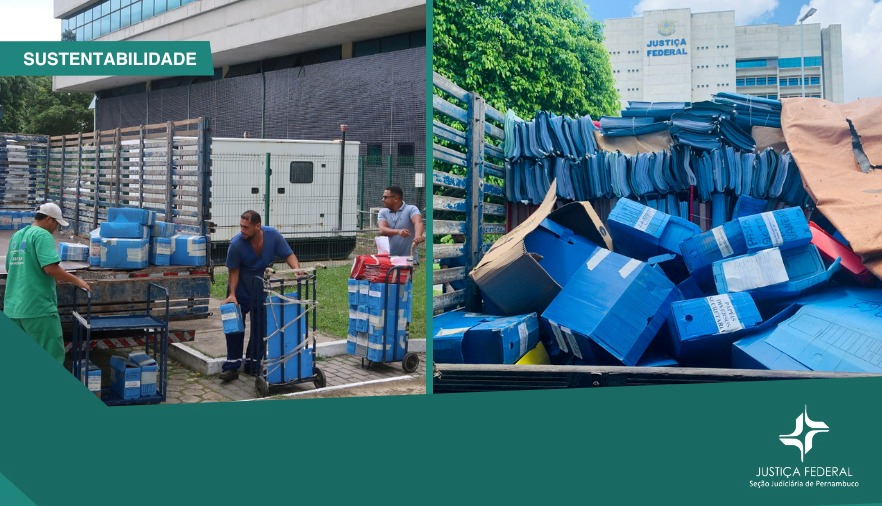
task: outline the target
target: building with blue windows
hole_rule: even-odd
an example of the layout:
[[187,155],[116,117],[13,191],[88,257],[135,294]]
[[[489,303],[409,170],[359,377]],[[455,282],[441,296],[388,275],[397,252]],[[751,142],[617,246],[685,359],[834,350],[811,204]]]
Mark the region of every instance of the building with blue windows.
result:
[[728,11],[693,14],[690,9],[644,11],[643,17],[609,19],[604,22],[605,45],[609,53],[617,90],[624,101],[695,101],[710,100],[715,93],[728,91],[775,99],[804,96],[822,98],[838,103],[844,101],[841,25],[831,25],[823,30],[819,24],[783,26],[769,24],[765,25],[735,26],[734,11]]

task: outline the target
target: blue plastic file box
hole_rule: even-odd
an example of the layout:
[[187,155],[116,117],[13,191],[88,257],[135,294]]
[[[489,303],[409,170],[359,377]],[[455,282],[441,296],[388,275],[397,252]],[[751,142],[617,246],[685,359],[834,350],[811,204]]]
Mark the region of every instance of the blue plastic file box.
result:
[[654,256],[667,253],[680,254],[679,243],[702,232],[700,227],[684,219],[673,216],[622,197],[617,203],[609,215],[607,222],[616,252],[629,257],[644,260]]
[[538,344],[538,319],[536,313],[531,314],[506,317],[482,322],[466,331],[462,344],[462,351],[464,363],[480,364],[513,364]]
[[727,367],[730,362],[731,344],[739,337],[738,331],[756,326],[763,320],[750,294],[737,292],[733,293],[675,302],[671,305],[671,313],[668,322],[675,357],[682,362],[711,366]]
[[220,311],[224,334],[231,334],[240,332],[244,332],[244,322],[240,306],[233,303],[220,304]]
[[139,223],[129,222],[120,222],[108,221],[100,224],[99,233],[102,238],[115,238],[142,239],[150,236],[147,228]]
[[644,262],[621,255],[602,248],[597,248],[593,255],[574,275],[541,316],[553,326],[565,327],[571,330],[576,346],[571,352],[577,356],[589,349],[592,341],[600,346],[625,365],[635,365],[667,318],[670,303],[681,298],[676,286],[658,269]]
[[135,208],[108,208],[108,222],[126,222],[135,223],[146,226],[153,226],[156,222],[156,215],[155,211],[150,211],[145,209]]
[[133,352],[129,354],[129,362],[140,368],[140,397],[156,395],[157,391],[158,364],[155,360],[145,353],[141,352]]
[[798,207],[792,207],[758,214],[738,219],[741,226],[748,253],[770,248],[777,247],[783,250],[809,244],[811,241],[812,235],[802,210]]
[[124,400],[135,399],[140,398],[141,392],[141,372],[140,367],[130,362],[125,358],[114,355],[110,359],[111,373],[111,391]]
[[150,237],[149,257],[148,260],[151,265],[162,266],[166,266],[170,265],[171,249],[171,239],[166,237]]
[[59,255],[62,261],[84,262],[88,261],[90,248],[89,246],[80,244],[61,242],[58,246]]
[[170,260],[170,265],[203,266],[206,262],[206,255],[207,241],[205,236],[199,236],[183,234],[177,234],[172,237]]
[[839,267],[840,259],[836,259],[830,267],[825,270],[824,264],[816,247],[812,244],[785,250],[773,248],[713,263],[714,279],[719,293],[740,292],[749,292],[755,301],[777,300],[795,297],[806,291],[826,283]]
[[464,363],[462,343],[466,331],[482,322],[495,320],[497,317],[484,314],[467,312],[462,310],[457,310],[444,313],[432,319],[433,333],[433,360],[440,363]]
[[[276,295],[267,297],[266,325],[266,335],[267,339],[266,350],[267,380],[269,384],[285,383],[313,376],[313,364],[312,349],[304,346],[297,354],[294,350],[305,340],[307,333],[306,319],[303,315],[303,305],[287,302]],[[284,293],[285,298],[294,300],[298,299],[298,292]]]
[[149,239],[101,238],[101,251],[100,266],[107,268],[132,269],[139,269],[147,267],[149,258]]

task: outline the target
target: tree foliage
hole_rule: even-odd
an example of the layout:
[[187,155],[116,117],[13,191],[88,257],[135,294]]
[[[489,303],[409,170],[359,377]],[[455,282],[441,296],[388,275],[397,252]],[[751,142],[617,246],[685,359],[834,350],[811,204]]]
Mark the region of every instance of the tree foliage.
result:
[[503,111],[509,107],[523,117],[532,117],[537,110],[546,110],[557,114],[602,116],[618,113],[619,104],[607,51],[604,47],[601,23],[590,19],[581,0],[435,0],[433,12],[433,64],[435,71],[468,90],[480,94],[492,106]]
[[93,112],[88,108],[93,95],[86,93],[53,92],[51,76],[15,76],[13,77],[0,77],[0,103],[5,111],[0,122],[0,131],[6,132],[32,134],[59,135],[93,131]]

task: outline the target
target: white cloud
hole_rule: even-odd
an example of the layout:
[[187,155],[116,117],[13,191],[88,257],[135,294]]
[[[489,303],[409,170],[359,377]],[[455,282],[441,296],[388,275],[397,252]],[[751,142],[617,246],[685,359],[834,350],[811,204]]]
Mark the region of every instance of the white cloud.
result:
[[768,18],[778,6],[778,0],[655,0],[641,0],[634,8],[634,14],[639,15],[645,10],[658,10],[678,8],[690,8],[694,13],[701,12],[713,12],[731,10],[735,10],[735,21],[737,25],[745,25]]
[[846,102],[866,97],[882,95],[882,68],[879,64],[878,50],[882,37],[882,4],[869,0],[813,0],[808,4],[804,4],[799,11],[801,16],[810,6],[819,10],[806,22],[821,23],[823,28],[831,24],[840,24],[842,28],[843,60],[845,95]]
[[61,21],[54,18],[52,0],[32,0],[23,2],[22,0],[0,0],[0,40],[11,41],[59,41],[61,36]]

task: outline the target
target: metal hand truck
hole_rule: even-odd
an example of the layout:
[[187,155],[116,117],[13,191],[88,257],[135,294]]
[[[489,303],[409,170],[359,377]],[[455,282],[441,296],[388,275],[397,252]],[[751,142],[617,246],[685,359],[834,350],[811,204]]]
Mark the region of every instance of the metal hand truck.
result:
[[[88,365],[92,344],[92,331],[98,332],[124,330],[142,330],[145,334],[145,352],[157,362],[156,394],[138,396],[132,399],[123,399],[108,389],[101,389],[101,399],[107,405],[154,404],[166,401],[166,393],[168,370],[168,332],[169,290],[155,283],[149,283],[147,289],[146,311],[142,314],[116,315],[92,315],[92,293],[77,286],[74,296],[72,315],[74,320],[74,331],[71,349],[72,373],[82,381],[83,375],[89,372],[84,366]],[[151,315],[153,302],[161,301],[162,297],[157,298],[153,296],[154,289],[164,294],[165,309],[164,318]],[[80,290],[86,293],[87,305],[85,316],[78,311],[78,295]]]
[[[263,313],[251,322],[258,322],[261,349],[257,356],[261,357],[259,372],[256,376],[255,389],[262,398],[270,395],[271,390],[311,381],[317,389],[327,386],[324,373],[316,366],[316,277],[315,273],[297,276],[294,280],[297,284],[290,284],[291,280],[281,276],[269,278],[256,278],[254,283],[259,284],[260,298],[263,302]],[[296,287],[296,292],[286,293],[286,280],[289,287]],[[312,329],[310,337],[310,324]]]
[[[382,328],[382,336],[369,335],[360,339],[356,345],[354,355],[361,357],[361,364],[363,368],[370,368],[372,363],[383,363],[401,361],[402,369],[407,373],[412,373],[419,367],[420,361],[418,354],[408,351],[409,335],[409,321],[406,321],[404,330],[399,328],[400,319],[398,315],[401,308],[401,291],[405,289],[406,283],[401,282],[406,273],[408,280],[412,279],[413,267],[409,266],[393,266],[387,271],[382,288],[384,291],[383,295],[384,307],[381,312],[380,321]],[[392,317],[392,326],[388,315],[391,311]],[[412,306],[412,289],[409,302]],[[393,292],[392,287],[397,287]],[[389,303],[394,299],[394,304]],[[398,334],[403,330],[403,335]]]

